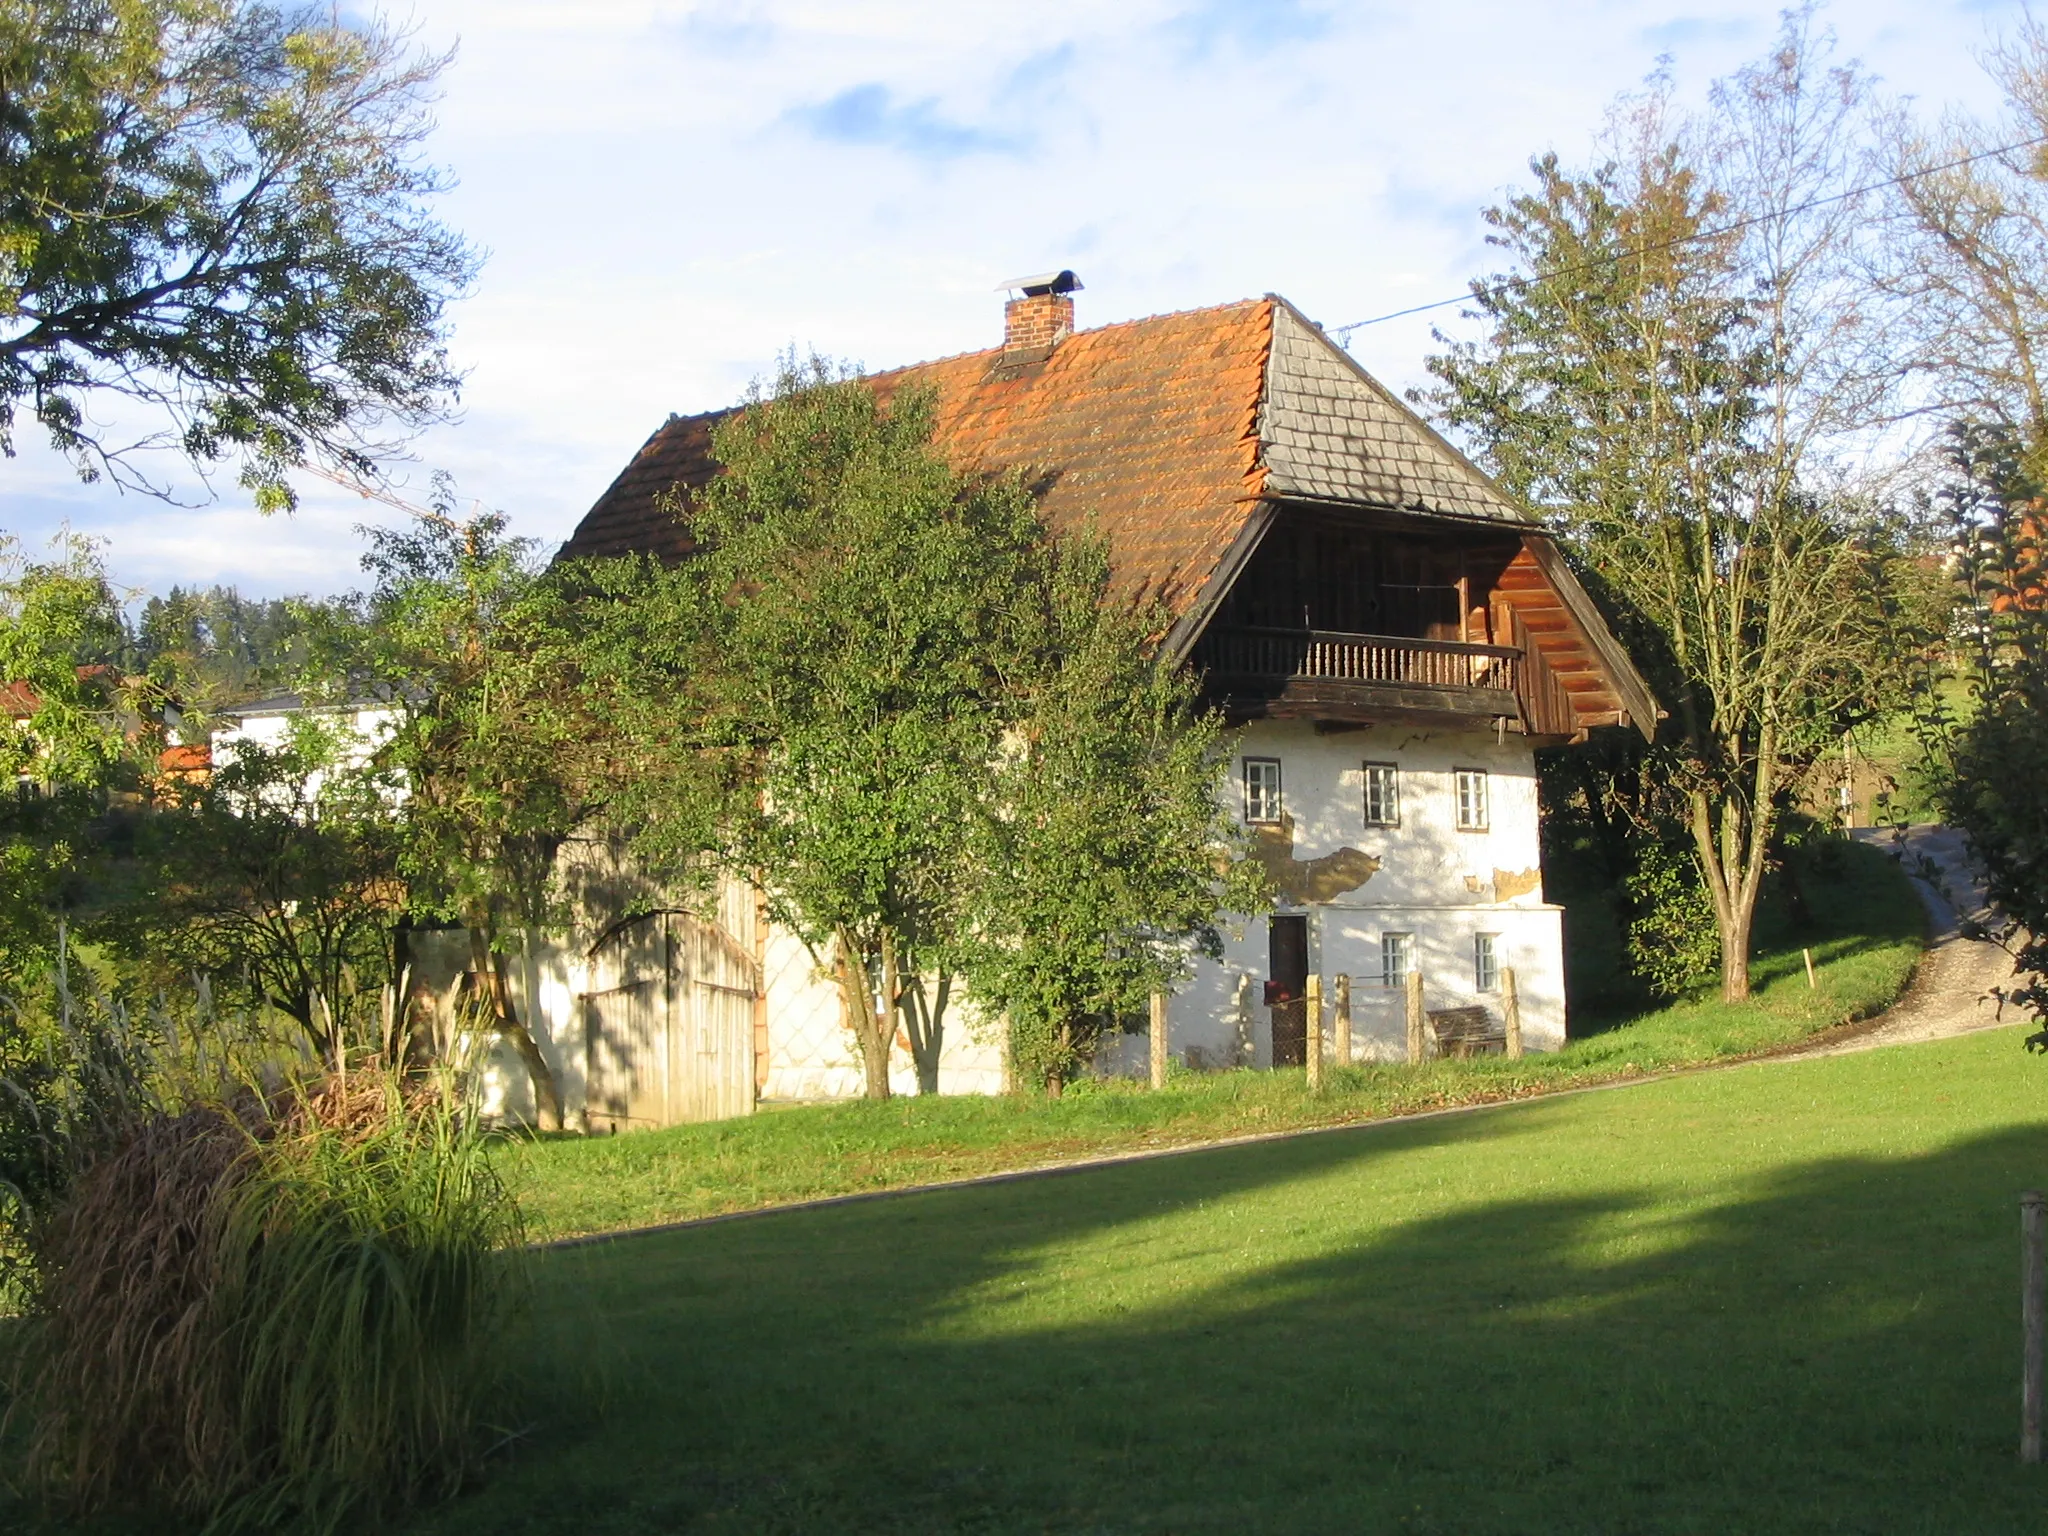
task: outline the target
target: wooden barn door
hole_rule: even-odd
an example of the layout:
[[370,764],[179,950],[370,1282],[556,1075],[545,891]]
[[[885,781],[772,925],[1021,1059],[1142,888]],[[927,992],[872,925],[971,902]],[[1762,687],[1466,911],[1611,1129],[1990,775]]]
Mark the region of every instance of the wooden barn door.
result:
[[622,926],[605,937],[591,956],[591,989],[584,997],[587,1058],[586,1112],[593,1132],[639,1129],[747,1114],[754,1108],[754,1011],[758,988],[757,966],[744,944],[722,928],[681,913],[663,911]]
[[671,971],[666,923],[659,913],[624,925],[605,937],[591,957],[590,990],[584,996],[586,1059],[586,1114],[592,1130],[614,1132],[630,1128],[650,1128],[668,1123],[670,1056]]
[[757,985],[754,958],[723,928],[684,917],[674,919],[679,962],[677,996],[682,1005],[681,1026],[673,1037],[676,1054],[671,1080],[677,1088],[673,1119],[684,1121],[721,1119],[750,1113],[754,1104],[753,1036]]

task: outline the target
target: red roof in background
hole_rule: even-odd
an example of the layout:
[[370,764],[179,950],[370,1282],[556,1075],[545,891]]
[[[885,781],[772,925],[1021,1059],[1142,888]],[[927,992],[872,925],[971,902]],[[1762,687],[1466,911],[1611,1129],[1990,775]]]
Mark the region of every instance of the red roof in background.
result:
[[[1074,332],[1042,360],[1006,366],[1001,347],[872,375],[867,380],[883,399],[909,384],[937,390],[935,441],[962,472],[1020,470],[1039,492],[1039,505],[1055,527],[1095,522],[1120,577],[1161,594],[1173,619],[1185,613],[1231,547],[1263,491],[1258,418],[1273,330],[1275,301],[1269,298]],[[671,488],[695,489],[717,472],[710,452],[712,431],[728,410],[671,420],[655,433],[591,509],[562,548],[564,558],[650,553],[673,559],[693,547],[683,522],[656,501]]]
[[[10,717],[18,720],[31,717],[42,708],[42,700],[31,682],[23,679],[0,684],[0,706],[5,708]],[[122,681],[119,669],[109,664],[99,663],[78,666],[75,670],[76,678],[82,682],[93,680],[111,681],[114,686]]]
[[32,717],[41,707],[40,697],[31,684],[24,680],[0,684],[0,705],[4,707],[10,718],[18,720]]
[[158,754],[158,771],[167,774],[196,774],[208,772],[212,765],[210,744],[201,743],[171,745]]

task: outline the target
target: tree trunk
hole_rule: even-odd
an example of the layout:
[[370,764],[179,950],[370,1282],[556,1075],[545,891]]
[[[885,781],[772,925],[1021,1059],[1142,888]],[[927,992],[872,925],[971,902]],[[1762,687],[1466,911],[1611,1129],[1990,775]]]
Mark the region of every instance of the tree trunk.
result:
[[889,1018],[880,1017],[865,960],[848,931],[841,927],[835,932],[833,970],[841,992],[843,1007],[862,1059],[865,1096],[871,1100],[886,1100],[891,1096],[888,1069],[890,1038]]
[[937,975],[932,992],[927,993],[922,974],[913,975],[903,990],[902,1014],[916,1068],[920,1095],[936,1095],[939,1091],[939,1071],[943,1042],[943,1027],[953,979],[950,971],[942,969]]
[[564,1112],[559,1083],[527,1025],[518,1016],[505,968],[504,956],[495,950],[493,927],[487,919],[477,919],[469,925],[472,968],[488,1000],[495,1028],[513,1044],[532,1082],[543,1131],[559,1131],[563,1128]]
[[1056,1032],[1054,1046],[1054,1062],[1045,1076],[1046,1096],[1050,1099],[1062,1099],[1072,1044],[1072,1030],[1071,1021],[1063,1021]]
[[1776,779],[1775,738],[1767,729],[1758,748],[1752,814],[1747,815],[1732,795],[1718,806],[1718,824],[1705,790],[1696,787],[1690,794],[1692,830],[1702,873],[1714,906],[1720,936],[1723,1000],[1734,1004],[1750,999],[1750,949],[1755,915],[1764,872],[1766,854],[1775,819],[1772,800]]

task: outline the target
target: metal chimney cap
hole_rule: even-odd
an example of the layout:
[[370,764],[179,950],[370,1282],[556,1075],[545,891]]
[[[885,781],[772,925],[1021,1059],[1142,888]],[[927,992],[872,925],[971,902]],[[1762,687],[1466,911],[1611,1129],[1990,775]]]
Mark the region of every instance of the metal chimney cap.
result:
[[1027,296],[1060,295],[1080,290],[1083,286],[1073,270],[1063,269],[1058,271],[1008,279],[996,285],[998,291],[1020,291]]

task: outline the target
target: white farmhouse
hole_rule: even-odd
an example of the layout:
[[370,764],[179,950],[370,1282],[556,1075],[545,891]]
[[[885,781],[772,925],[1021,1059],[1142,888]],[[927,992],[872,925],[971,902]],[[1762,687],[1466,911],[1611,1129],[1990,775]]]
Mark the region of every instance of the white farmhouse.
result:
[[[1387,1058],[1405,1049],[1405,978],[1420,971],[1429,1008],[1499,1008],[1502,974],[1514,970],[1526,1045],[1554,1049],[1567,1033],[1560,909],[1544,900],[1534,752],[1602,728],[1654,729],[1655,701],[1542,526],[1283,299],[1273,297],[1076,332],[1070,272],[1013,284],[1002,346],[872,376],[881,395],[915,383],[937,391],[938,442],[962,467],[1023,471],[1054,525],[1094,524],[1125,590],[1161,594],[1175,621],[1165,644],[1195,670],[1236,731],[1224,796],[1251,829],[1282,894],[1275,911],[1236,919],[1223,960],[1202,963],[1169,1008],[1172,1051],[1196,1065],[1301,1063],[1306,977],[1348,978],[1356,1053]],[[837,996],[796,940],[753,919],[729,925],[758,962],[751,1078],[762,1098],[857,1094],[861,1077]],[[713,414],[668,420],[599,499],[564,547],[564,555],[689,554],[688,499],[712,474]],[[643,1008],[630,1026],[591,1006],[556,1029],[552,1050],[588,1061],[641,1061],[673,1082],[695,1059],[670,1036],[684,1025]],[[941,1067],[942,1091],[993,1091],[1003,1080],[995,1031],[955,1027]],[[677,1094],[655,1092],[651,1075],[643,1089],[613,1093],[613,1124],[676,1117]],[[593,1116],[608,1089],[591,1073],[587,1085]],[[895,1081],[915,1085],[906,1048]]]

